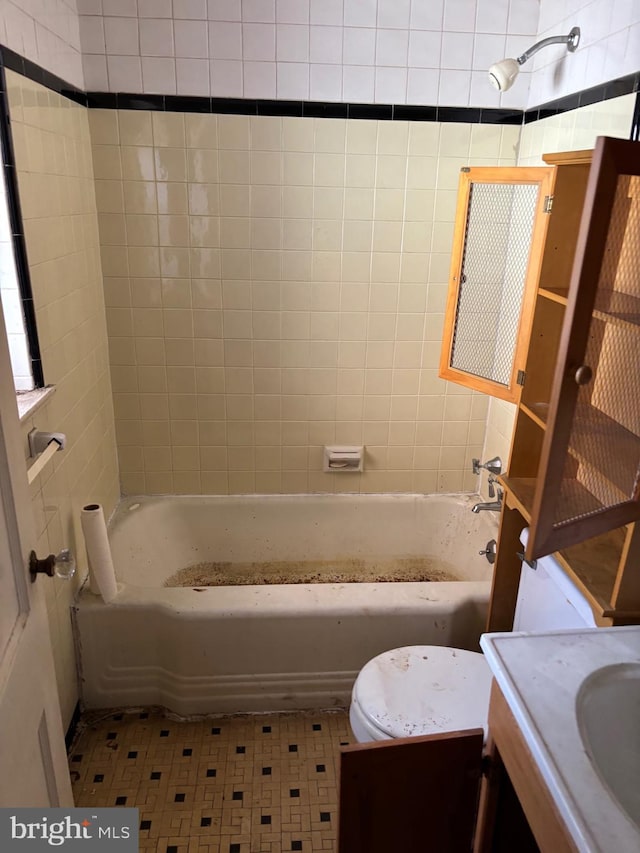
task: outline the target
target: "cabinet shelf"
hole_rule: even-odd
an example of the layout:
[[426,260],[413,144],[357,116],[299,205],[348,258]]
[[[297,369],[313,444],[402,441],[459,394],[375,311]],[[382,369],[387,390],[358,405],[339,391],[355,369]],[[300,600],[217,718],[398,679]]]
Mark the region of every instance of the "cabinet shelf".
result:
[[590,601],[596,612],[605,617],[612,612],[611,603],[619,565],[625,542],[626,528],[618,528],[558,552],[556,556],[570,576],[572,576]]
[[[602,502],[596,497],[576,479],[567,478],[562,482],[561,496],[563,517],[569,519],[586,515],[592,512],[602,509]],[[505,488],[509,492],[513,502],[529,523],[531,519],[536,489],[537,480],[534,476],[530,478],[501,476],[499,480]]]
[[[619,565],[625,542],[626,528],[617,528],[565,549],[555,554],[561,564],[588,599],[596,614],[605,619],[613,613],[611,603]],[[531,513],[536,485],[536,478],[514,478],[502,476],[498,479],[507,490],[507,505],[517,510],[528,525],[531,520]],[[586,491],[579,484],[575,482],[575,494],[583,496]]]
[[626,500],[631,496],[640,458],[640,438],[600,410],[590,405],[583,404],[576,407],[572,425],[569,452],[580,461],[596,467],[600,449],[606,440],[607,445],[615,448],[615,454],[608,454],[606,469],[601,471],[602,477],[620,493],[620,500]]
[[507,502],[509,506],[514,505],[519,511],[528,524],[530,523],[533,503],[535,494],[536,484],[536,478],[511,477],[503,475],[497,478],[507,491]]
[[610,291],[602,290],[597,293],[594,309],[594,316],[607,322],[629,325],[640,330],[640,298],[617,291]]
[[565,306],[567,305],[568,297],[568,292],[566,288],[541,287],[537,290],[539,296]]
[[527,403],[521,402],[520,409],[535,423],[542,429],[545,430],[546,426],[549,408],[549,404],[544,402],[537,402]]

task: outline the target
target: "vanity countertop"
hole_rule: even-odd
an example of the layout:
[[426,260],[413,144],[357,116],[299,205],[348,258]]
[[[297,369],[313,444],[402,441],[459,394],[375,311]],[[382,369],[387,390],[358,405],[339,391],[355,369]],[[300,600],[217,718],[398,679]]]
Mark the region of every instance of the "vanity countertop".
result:
[[[481,645],[496,680],[515,718],[570,835],[578,850],[593,853],[636,853],[640,848],[640,828],[624,811],[590,760],[581,735],[576,710],[576,702],[586,679],[605,667],[640,663],[640,626],[572,630],[538,633],[496,633],[483,635]],[[600,725],[615,727],[619,708],[608,706]],[[640,788],[640,769],[637,782]]]

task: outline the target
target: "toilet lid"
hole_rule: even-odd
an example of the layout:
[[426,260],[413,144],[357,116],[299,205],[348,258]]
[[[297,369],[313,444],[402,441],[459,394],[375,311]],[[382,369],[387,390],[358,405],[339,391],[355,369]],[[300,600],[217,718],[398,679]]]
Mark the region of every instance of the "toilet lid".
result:
[[475,728],[486,728],[492,674],[482,654],[454,648],[431,646],[409,646],[388,651],[369,661],[359,674],[353,689],[353,698],[368,721],[389,737],[400,738]]

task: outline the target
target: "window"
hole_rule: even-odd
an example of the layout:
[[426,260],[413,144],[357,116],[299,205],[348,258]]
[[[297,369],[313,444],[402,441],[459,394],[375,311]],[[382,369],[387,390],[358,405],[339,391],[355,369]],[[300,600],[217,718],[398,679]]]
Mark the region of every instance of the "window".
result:
[[0,170],[2,174],[0,185],[0,263],[0,293],[16,391],[33,390],[34,384],[22,307],[22,301],[14,256],[12,236],[7,205],[4,175],[4,170]]
[[0,168],[0,292],[16,392],[28,391],[44,386],[34,308],[21,219],[6,97],[6,87],[2,86],[0,94],[0,138],[3,168]]

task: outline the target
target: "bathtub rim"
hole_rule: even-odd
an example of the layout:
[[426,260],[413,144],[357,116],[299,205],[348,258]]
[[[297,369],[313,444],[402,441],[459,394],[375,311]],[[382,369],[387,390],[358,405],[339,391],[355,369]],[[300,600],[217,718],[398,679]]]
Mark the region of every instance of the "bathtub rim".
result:
[[163,501],[190,499],[222,501],[232,499],[250,500],[254,499],[275,499],[330,498],[340,500],[382,498],[389,499],[458,498],[465,501],[472,498],[479,500],[483,497],[479,492],[467,492],[462,492],[315,492],[259,493],[200,494],[194,493],[185,494],[163,493],[135,494],[122,494],[107,518],[107,527],[111,525],[112,521],[125,504],[139,502],[149,499]]
[[[118,593],[111,602],[105,603],[100,595],[91,592],[88,577],[81,587],[73,608],[136,608],[151,607],[172,611],[181,616],[196,615],[252,616],[297,615],[304,612],[315,613],[320,609],[327,612],[351,614],[354,607],[377,607],[383,604],[385,609],[393,607],[412,610],[420,600],[436,604],[462,595],[469,598],[489,596],[492,580],[359,582],[302,584],[298,583],[199,587],[146,587],[118,581]],[[308,608],[301,607],[301,599],[306,599]],[[385,601],[381,602],[378,598],[384,593]],[[335,610],[338,605],[344,609]]]

